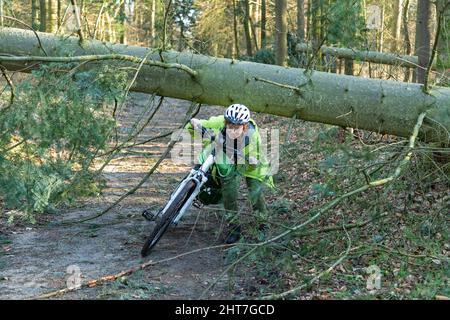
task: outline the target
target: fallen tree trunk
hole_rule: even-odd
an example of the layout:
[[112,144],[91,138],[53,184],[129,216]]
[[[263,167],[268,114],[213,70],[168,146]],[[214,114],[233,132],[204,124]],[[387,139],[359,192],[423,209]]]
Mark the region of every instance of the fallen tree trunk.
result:
[[[391,53],[386,53],[374,51],[370,51],[358,50],[347,48],[342,48],[322,46],[319,50],[324,54],[332,56],[339,58],[384,64],[393,65],[404,67],[415,68],[419,65],[417,56],[404,55],[400,55]],[[313,53],[314,49],[312,46],[305,43],[301,43],[296,45],[296,51],[303,53]]]
[[[58,56],[59,49],[64,48],[64,52],[70,52],[72,56],[116,54],[127,55],[159,61],[184,65],[195,71],[195,76],[178,68],[166,68],[159,66],[143,65],[132,89],[139,92],[154,93],[164,96],[195,101],[206,104],[221,105],[225,106],[235,102],[246,104],[254,111],[289,117],[295,116],[304,120],[356,128],[407,137],[411,134],[419,114],[427,110],[427,117],[420,133],[420,138],[431,141],[448,141],[450,128],[450,88],[436,87],[429,94],[423,93],[421,85],[375,79],[371,79],[320,72],[306,72],[302,69],[291,68],[225,59],[172,51],[162,52],[142,47],[105,43],[94,40],[85,40],[81,47],[77,37],[62,39],[52,34],[38,33],[39,42],[33,32],[14,28],[0,28],[0,63],[9,70],[29,71],[34,63],[29,61],[6,61],[6,56],[44,56],[43,46],[48,56]],[[126,65],[136,65],[131,61],[102,61],[102,63]]]

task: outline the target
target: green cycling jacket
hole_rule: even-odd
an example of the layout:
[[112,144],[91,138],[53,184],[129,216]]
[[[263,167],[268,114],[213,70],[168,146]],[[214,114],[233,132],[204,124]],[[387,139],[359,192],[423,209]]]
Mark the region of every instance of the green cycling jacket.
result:
[[[250,119],[249,129],[246,135],[247,137],[242,145],[242,153],[246,161],[242,164],[234,162],[223,153],[218,153],[216,148],[216,162],[212,172],[214,177],[217,172],[220,176],[225,177],[237,170],[243,176],[259,180],[271,188],[275,188],[270,171],[270,165],[262,151],[261,144],[261,139],[258,127],[253,119]],[[225,120],[223,115],[210,117],[208,120],[199,120],[204,128],[213,130],[219,147],[220,148],[225,140]],[[204,140],[203,149],[199,156],[199,162],[203,163],[207,155],[211,152],[212,144],[209,140]],[[200,138],[201,133],[194,131],[190,122],[185,127],[194,138]],[[248,164],[248,158],[251,156],[258,160],[258,165],[252,165]]]

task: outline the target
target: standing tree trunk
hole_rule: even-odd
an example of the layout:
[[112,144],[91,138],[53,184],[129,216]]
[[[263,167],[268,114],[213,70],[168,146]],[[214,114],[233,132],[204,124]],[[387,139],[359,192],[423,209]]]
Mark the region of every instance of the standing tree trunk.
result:
[[149,42],[153,45],[155,40],[156,34],[155,26],[156,24],[156,4],[157,0],[152,0],[151,3],[152,3],[150,19],[150,32],[151,42]]
[[252,34],[252,38],[254,41],[255,50],[258,51],[259,49],[258,43],[258,39],[255,23],[254,23],[252,18],[250,18],[250,26]]
[[[403,24],[404,40],[406,49],[405,53],[410,56],[412,52],[412,48],[409,33],[408,25],[409,5],[409,0],[405,0],[405,2],[403,10]],[[406,68],[405,73],[404,80],[405,82],[409,82],[411,78],[411,72],[410,68]]]
[[353,75],[354,71],[353,70],[354,64],[352,59],[344,59],[345,63],[344,62],[344,67],[345,71],[344,71],[346,75]]
[[287,66],[287,0],[275,0],[275,44],[276,42],[275,60],[276,64],[282,66]]
[[126,32],[126,21],[125,0],[122,0],[120,4],[119,18],[120,24],[119,37],[119,41],[121,44],[125,44],[127,43]]
[[418,57],[419,66],[416,71],[416,82],[423,84],[425,80],[426,70],[430,57],[430,49],[431,33],[430,27],[431,21],[431,2],[428,0],[418,0],[417,9],[416,32],[415,53]]
[[437,65],[441,71],[445,73],[447,77],[447,83],[450,83],[450,3],[443,2],[442,5],[437,9],[439,10],[438,14],[443,10],[445,10],[442,15],[441,28],[439,37],[438,41],[437,60]]
[[259,24],[260,18],[260,0],[256,0],[253,4],[251,22],[253,38],[254,38],[254,43],[257,51],[259,49],[258,40],[259,42],[260,36]]
[[37,29],[38,28],[37,19],[38,21],[37,10],[37,0],[32,0],[31,3],[31,25],[33,29]]
[[62,5],[61,0],[57,0],[57,24],[58,30],[61,26],[62,21],[62,15],[61,17],[62,11]]
[[305,17],[304,4],[304,0],[297,0],[297,41],[300,42],[305,42]]
[[396,0],[394,6],[394,18],[395,23],[393,24],[393,28],[392,33],[394,37],[392,44],[391,49],[392,52],[396,52],[398,48],[398,44],[400,39],[401,28],[402,18],[402,4],[403,0]]
[[39,1],[40,19],[39,30],[43,32],[47,31],[46,30],[46,21],[47,13],[46,6],[46,2],[45,0],[41,0]]
[[106,24],[106,20],[105,15],[102,15],[99,28],[99,34],[98,39],[105,41],[105,36]]
[[178,51],[183,51],[184,47],[184,27],[183,23],[181,23],[180,28],[180,34],[178,44]]
[[[437,56],[438,65],[444,69],[450,69],[450,4],[448,4],[447,7],[441,8],[438,10],[447,10],[443,14],[442,18],[440,36],[439,34],[438,51],[438,58]],[[450,70],[446,70],[445,72],[449,72]],[[445,3],[441,4],[444,5]]]
[[307,40],[312,41],[311,34],[311,2],[310,0],[306,0],[305,3],[306,7],[305,12],[306,12],[305,17],[306,18],[305,25],[306,29],[305,36],[305,40]]
[[94,28],[93,34],[93,38],[96,38],[97,34],[100,31],[98,30],[100,27],[103,15],[103,11],[107,4],[104,0],[99,10],[99,12],[97,16]]
[[266,0],[261,0],[261,20],[260,24],[261,34],[261,47],[263,50],[266,46],[266,26],[267,22],[266,13]]
[[113,26],[112,20],[110,16],[108,11],[106,11],[106,19],[108,27],[108,34],[107,38],[109,42],[116,42],[115,32]]
[[0,26],[2,26],[3,28],[4,24],[4,17],[3,19],[4,13],[4,7],[3,0],[0,0]]
[[235,46],[234,44],[235,50],[234,57],[237,58],[239,57],[239,47],[238,28],[238,24],[237,11],[236,0],[233,0],[233,26],[234,36],[234,40]]
[[385,12],[385,8],[384,1],[381,6],[381,23],[379,37],[379,44],[378,51],[382,52],[383,51],[384,41],[384,26]]
[[247,51],[247,55],[249,56],[253,56],[253,52],[251,36],[250,25],[250,11],[249,0],[244,0],[245,11],[244,16],[244,28],[246,44]]
[[84,5],[84,1],[81,2],[81,6],[80,8],[77,4],[77,0],[70,0],[71,4],[72,12],[75,18],[76,30],[77,33],[79,38],[80,43],[84,41],[84,35],[81,21],[83,5]]
[[55,0],[48,0],[47,9],[47,24],[46,28],[47,32],[52,33],[56,32],[57,28],[58,28],[58,24],[57,11],[58,13],[57,6],[57,1]]
[[318,46],[320,42],[320,36],[321,30],[320,32],[321,27],[320,23],[321,19],[320,4],[318,1],[311,0],[310,5],[310,21],[311,19],[310,26],[310,37],[314,47]]

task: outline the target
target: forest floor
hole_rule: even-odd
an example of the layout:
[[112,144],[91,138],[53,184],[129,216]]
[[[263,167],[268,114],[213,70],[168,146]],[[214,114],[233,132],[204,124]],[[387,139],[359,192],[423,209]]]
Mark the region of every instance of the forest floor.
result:
[[[141,246],[155,225],[143,219],[140,212],[149,207],[158,208],[166,202],[171,191],[190,169],[191,165],[175,163],[168,156],[144,185],[103,216],[87,222],[64,225],[58,222],[90,217],[100,212],[137,184],[153,165],[167,146],[169,137],[123,151],[105,168],[103,177],[107,186],[99,196],[85,198],[52,214],[39,214],[35,225],[17,220],[10,226],[4,214],[0,220],[0,299],[25,299],[63,288],[72,277],[74,268],[80,269],[82,282],[118,273],[146,262],[174,259],[153,265],[124,278],[90,288],[86,288],[53,297],[57,299],[228,299],[255,298],[306,283],[331,265],[340,257],[345,258],[334,270],[290,297],[301,299],[392,299],[445,297],[450,295],[449,240],[449,218],[450,207],[448,165],[438,167],[414,156],[413,165],[399,182],[349,199],[307,227],[306,233],[277,244],[270,250],[262,250],[230,272],[223,272],[238,258],[245,247],[207,249],[184,255],[190,251],[222,244],[224,233],[223,211],[220,206],[208,206],[202,209],[192,208],[177,227],[171,227],[146,259],[140,257]],[[331,126],[255,113],[256,122],[263,128],[278,127],[280,131],[281,152],[280,169],[276,181],[278,192],[265,194],[272,212],[270,234],[274,236],[310,218],[312,210],[365,181],[361,167],[372,167],[384,162],[381,172],[389,174],[397,165],[391,158],[400,142],[385,141],[386,137],[378,136],[374,146],[372,138],[351,140],[346,145],[342,132]],[[163,105],[137,140],[141,141],[178,128],[191,103],[174,99],[165,99]],[[125,136],[144,110],[149,96],[132,93],[120,118],[120,135]],[[249,243],[260,241],[259,234],[250,229],[252,219],[244,187],[239,200],[248,221],[244,234]],[[369,286],[368,266],[381,271],[381,288],[373,291]],[[203,106],[196,118],[204,118],[223,113],[222,107]]]
[[[100,196],[83,199],[74,206],[67,208],[56,214],[39,215],[35,225],[19,222],[9,226],[4,218],[0,225],[0,243],[3,252],[0,258],[0,299],[19,299],[28,298],[64,287],[75,268],[80,268],[82,282],[123,271],[148,261],[158,261],[200,248],[205,248],[222,243],[222,216],[215,211],[192,208],[178,226],[170,228],[149,256],[144,259],[139,255],[142,245],[154,226],[154,222],[147,222],[141,215],[142,211],[151,206],[163,206],[171,191],[190,169],[188,165],[174,164],[169,157],[165,159],[148,181],[135,193],[127,197],[116,207],[104,216],[88,222],[66,225],[57,224],[61,221],[76,220],[97,214],[138,183],[166,148],[170,136],[150,145],[138,146],[127,150],[128,154],[121,153],[104,170],[106,187]],[[112,284],[75,291],[60,297],[64,299],[118,299],[122,298],[161,299],[195,299],[221,274],[224,264],[223,252],[216,248],[187,255],[168,262],[155,265],[134,274],[127,279]],[[166,99],[151,123],[139,136],[138,142],[177,128],[185,116],[191,103],[172,99]],[[133,94],[122,114],[120,133],[124,136],[143,111],[149,96]],[[225,276],[204,298],[231,298],[234,292],[229,290]],[[197,117],[203,118],[222,112],[220,107],[202,108]]]

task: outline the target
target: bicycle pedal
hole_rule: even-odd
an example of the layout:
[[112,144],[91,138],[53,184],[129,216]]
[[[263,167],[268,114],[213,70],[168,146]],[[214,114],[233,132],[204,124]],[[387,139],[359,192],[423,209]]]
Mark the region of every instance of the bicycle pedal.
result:
[[150,211],[147,209],[142,212],[142,215],[146,220],[150,221],[154,221],[157,219],[157,215],[159,214],[154,214],[156,213]]
[[194,199],[192,205],[197,208],[200,209],[204,207],[204,205],[200,200],[196,199]]

